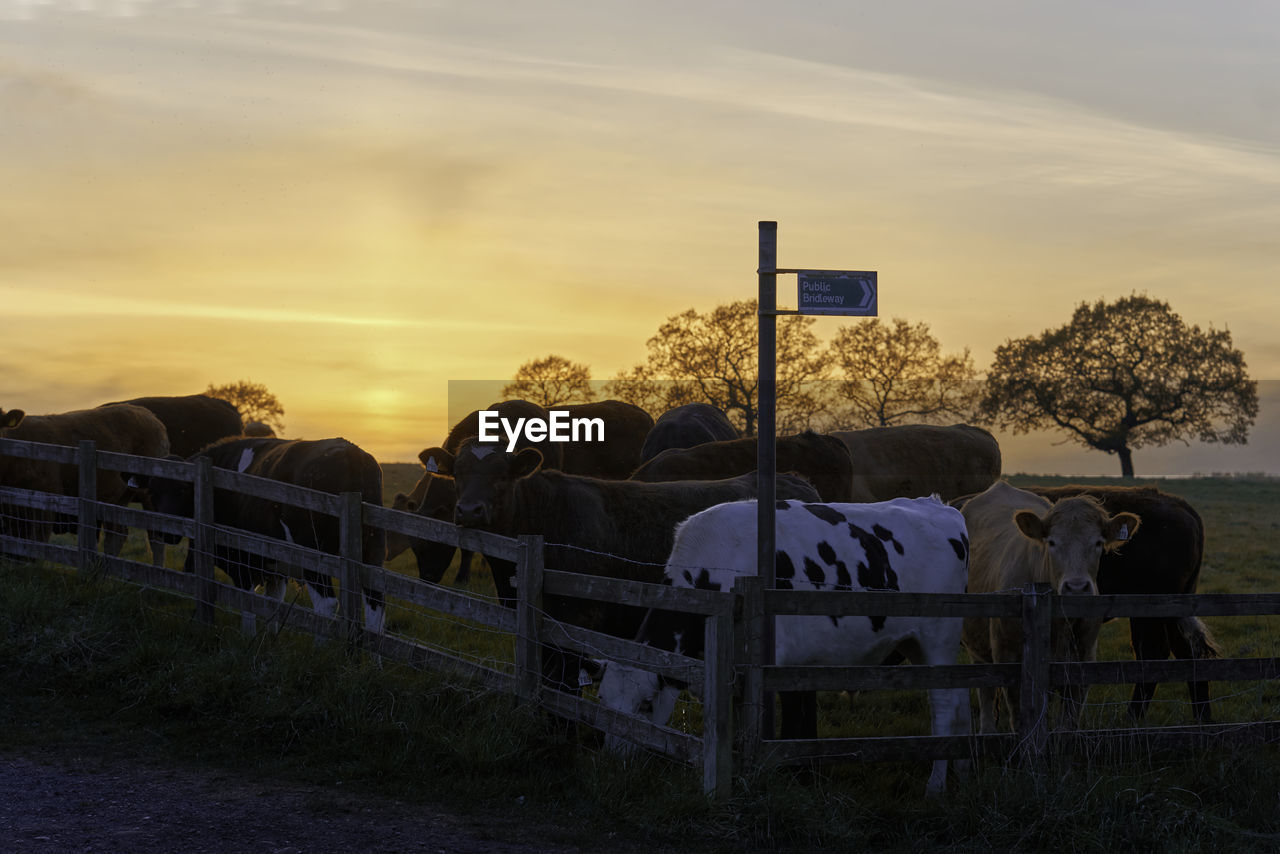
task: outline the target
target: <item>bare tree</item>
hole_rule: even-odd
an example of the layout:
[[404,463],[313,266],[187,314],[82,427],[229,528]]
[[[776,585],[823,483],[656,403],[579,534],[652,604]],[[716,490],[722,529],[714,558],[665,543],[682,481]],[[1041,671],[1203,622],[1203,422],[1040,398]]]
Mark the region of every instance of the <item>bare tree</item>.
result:
[[967,348],[961,353],[944,355],[926,323],[911,324],[901,317],[884,324],[878,317],[840,328],[828,348],[829,358],[841,374],[837,384],[837,395],[843,421],[853,422],[849,426],[884,426],[906,422],[937,423],[971,418],[977,401],[976,370]]
[[543,358],[529,361],[520,366],[513,381],[502,389],[502,396],[510,398],[520,398],[548,408],[563,404],[590,402],[595,394],[591,386],[590,369],[584,364],[571,362],[562,356],[552,354]]
[[986,419],[1016,433],[1056,427],[1081,444],[1119,457],[1122,476],[1133,477],[1132,450],[1179,440],[1243,444],[1259,410],[1256,383],[1248,378],[1243,354],[1232,347],[1230,332],[1186,325],[1167,303],[1140,294],[1114,301],[1079,305],[1067,325],[1030,337],[1008,341],[997,349],[980,405]]
[[265,385],[244,380],[218,386],[210,384],[203,394],[208,396],[228,401],[238,409],[245,423],[256,421],[267,425],[273,429],[276,435],[280,435],[284,429],[283,417],[284,409],[275,395],[268,390]]
[[[649,352],[646,362],[620,374],[606,386],[608,395],[648,408],[656,404],[663,409],[691,402],[707,402],[723,410],[747,436],[756,433],[758,380],[758,325],[756,300],[744,300],[717,306],[705,314],[692,309],[670,317],[647,342]],[[813,317],[787,316],[779,324],[777,339],[777,407],[780,424],[807,424],[823,407],[813,385],[825,375],[825,365],[818,352],[818,339],[812,331]]]

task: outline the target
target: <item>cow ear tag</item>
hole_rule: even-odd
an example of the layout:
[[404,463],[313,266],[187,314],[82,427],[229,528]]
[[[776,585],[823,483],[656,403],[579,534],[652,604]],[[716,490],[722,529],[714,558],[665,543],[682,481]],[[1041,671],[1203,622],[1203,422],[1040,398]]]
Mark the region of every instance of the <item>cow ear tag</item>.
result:
[[1129,537],[1129,532],[1127,524],[1123,524],[1121,529],[1119,533],[1119,540],[1127,540]]
[[426,462],[425,467],[428,472],[438,473],[440,469],[433,456],[430,456]]
[[581,668],[578,675],[578,683],[579,687],[586,687],[592,684],[592,680],[585,668]]

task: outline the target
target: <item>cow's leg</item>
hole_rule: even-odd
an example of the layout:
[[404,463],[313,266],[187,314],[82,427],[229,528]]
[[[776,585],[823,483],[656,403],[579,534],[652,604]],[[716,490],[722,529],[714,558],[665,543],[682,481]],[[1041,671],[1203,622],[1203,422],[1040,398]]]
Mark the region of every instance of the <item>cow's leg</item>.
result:
[[[953,689],[931,689],[927,691],[931,716],[931,735],[969,736],[972,725],[968,690],[963,688]],[[913,665],[942,666],[955,663],[961,644],[961,624],[959,620],[944,620],[939,623],[933,636],[922,642],[912,640],[900,645],[901,652]],[[938,759],[933,762],[926,788],[926,795],[937,795],[945,790],[949,762],[945,759]],[[959,760],[953,764],[958,774],[968,773],[969,760]]]
[[[1136,618],[1130,617],[1131,643],[1135,660],[1166,660],[1171,652],[1170,642],[1173,629],[1173,621],[1163,618]],[[1151,682],[1135,682],[1128,710],[1129,717],[1136,722],[1144,718],[1157,687],[1157,683]]]
[[470,577],[470,568],[472,557],[475,552],[459,549],[459,566],[454,581],[455,586],[464,586],[469,583]]
[[979,714],[979,733],[996,733],[997,719],[997,688],[992,686],[983,686],[978,688]]
[[810,691],[779,692],[781,711],[781,739],[813,739],[817,737],[817,707],[816,692]]
[[[1168,621],[1167,634],[1173,654],[1180,659],[1196,659],[1217,657],[1219,652],[1206,626],[1197,618],[1189,616]],[[1207,724],[1211,722],[1210,691],[1208,681],[1187,682],[1195,718],[1198,723]]]
[[103,533],[103,553],[118,557],[123,550],[128,536],[127,528],[114,523],[104,523],[100,526]]
[[364,597],[364,624],[366,629],[377,634],[382,634],[385,628],[386,614],[385,601],[383,592],[379,590],[366,590]]
[[496,593],[501,603],[508,607],[515,607],[516,601],[515,576],[515,562],[490,557],[489,561]]
[[321,616],[330,617],[336,616],[338,610],[339,600],[331,578],[311,570],[304,570],[302,576],[314,611]]

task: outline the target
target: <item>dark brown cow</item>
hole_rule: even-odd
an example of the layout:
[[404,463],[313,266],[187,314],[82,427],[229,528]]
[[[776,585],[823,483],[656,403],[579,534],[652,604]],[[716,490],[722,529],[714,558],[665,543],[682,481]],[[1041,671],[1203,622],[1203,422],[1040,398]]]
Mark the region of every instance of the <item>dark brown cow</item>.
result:
[[[1148,487],[1066,485],[1061,487],[1024,487],[1052,501],[1079,495],[1089,495],[1099,500],[1109,514],[1128,512],[1140,516],[1143,524],[1122,548],[1102,554],[1098,575],[1100,594],[1195,594],[1205,545],[1203,522],[1194,508],[1180,497]],[[1190,616],[1179,618],[1129,618],[1131,639],[1135,660],[1196,659],[1220,655],[1208,629],[1198,618]],[[1209,683],[1191,681],[1188,686],[1196,720],[1206,724],[1211,720]],[[1135,721],[1143,718],[1156,689],[1156,683],[1136,683],[1128,712]]]
[[[409,494],[397,493],[393,499],[392,508],[453,523],[456,495],[451,478],[441,473],[425,449],[418,457],[427,470]],[[387,538],[387,561],[391,560],[407,548],[413,548],[420,578],[434,583],[439,581],[453,560],[455,552],[459,553],[459,567],[454,584],[465,585],[470,577],[471,551],[390,532]],[[499,417],[513,422],[518,419],[547,418],[549,413],[543,407],[525,400],[513,399],[492,404],[484,410],[497,412]],[[475,410],[463,418],[451,429],[442,446],[451,453],[455,453],[463,442],[479,434],[480,410]],[[521,437],[515,448],[535,447],[543,453],[546,468],[559,468],[562,460],[562,444],[546,442],[532,443]],[[498,444],[505,447],[507,438],[500,436]]]
[[707,403],[692,403],[669,409],[661,414],[645,439],[640,456],[640,463],[645,463],[663,451],[675,448],[687,448],[706,443],[740,438],[740,434],[722,410]]
[[571,419],[600,419],[603,425],[603,441],[580,441],[565,443],[562,447],[562,462],[559,469],[567,473],[607,479],[626,479],[640,462],[641,449],[654,423],[654,419],[643,408],[616,399],[596,402],[555,407],[555,409],[566,411]]
[[[753,473],[730,479],[652,483],[596,479],[541,469],[541,455],[533,448],[512,454],[468,440],[455,456],[438,447],[423,452],[437,460],[442,471],[453,473],[458,489],[457,520],[460,525],[488,530],[508,536],[536,533],[545,539],[544,561],[549,568],[654,583],[661,582],[677,524],[692,514],[720,503],[754,497],[757,483]],[[630,639],[635,636],[644,615],[643,609],[548,596],[542,605],[550,617]],[[777,484],[777,499],[819,500],[818,494],[804,479],[780,474]],[[491,559],[497,590],[503,602],[513,604],[513,563]],[[577,687],[578,660],[572,659],[557,673],[561,660],[549,654],[549,677],[573,691]]]
[[845,443],[853,460],[853,501],[868,502],[888,500],[898,497],[918,497],[936,494],[948,501],[960,496],[981,492],[998,479],[1001,473],[1001,456],[998,444],[990,433],[980,428],[961,424],[948,426],[920,425],[901,425],[829,433]]
[[[113,405],[44,416],[26,416],[22,410],[0,411],[0,437],[74,447],[84,440],[94,441],[98,450],[139,456],[162,457],[169,453],[169,441],[165,427],[155,415],[143,407],[128,405]],[[12,457],[0,456],[0,485],[73,496],[78,494],[78,470],[76,466]],[[123,505],[130,499],[132,491],[120,473],[102,470],[97,475],[98,500]],[[44,540],[53,532],[73,529],[65,519],[52,520],[46,515],[36,514],[30,523],[17,522],[6,526],[21,536]],[[118,526],[107,525],[104,548],[108,554],[118,554],[125,542],[125,531]]]
[[[254,437],[225,439],[193,455],[209,457],[214,466],[333,494],[359,492],[363,502],[382,506],[382,472],[375,458],[347,440],[339,438],[312,441]],[[214,522],[331,554],[339,554],[339,521],[333,516],[232,491],[214,490]],[[337,610],[337,599],[331,579],[309,568],[288,568],[281,574],[262,556],[219,545],[215,557],[239,588],[250,589],[259,584],[272,588],[270,592],[283,596],[285,576],[300,577],[307,584],[316,612],[332,616]],[[153,477],[147,484],[158,512],[191,518],[194,507],[192,484]],[[366,525],[362,532],[362,562],[381,567],[386,549],[382,529]],[[365,590],[366,626],[380,632],[384,622],[383,594],[376,590]]]
[[109,406],[123,404],[140,406],[152,412],[165,426],[169,440],[169,452],[185,458],[223,438],[241,435],[243,426],[240,414],[233,404],[221,399],[199,394],[182,396],[155,396],[138,398],[104,405]]
[[[636,469],[631,479],[646,482],[722,479],[754,471],[757,463],[757,441],[755,437],[707,443],[684,449],[668,449]],[[850,502],[853,465],[847,450],[839,439],[810,431],[791,436],[779,437],[776,441],[776,469],[781,472],[795,472],[808,479],[825,502]]]

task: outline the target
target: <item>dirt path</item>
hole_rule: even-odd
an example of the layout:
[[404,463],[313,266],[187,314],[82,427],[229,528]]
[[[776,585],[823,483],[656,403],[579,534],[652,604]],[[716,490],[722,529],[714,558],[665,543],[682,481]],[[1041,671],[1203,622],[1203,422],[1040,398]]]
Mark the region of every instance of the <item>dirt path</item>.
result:
[[258,780],[230,772],[157,766],[129,759],[87,759],[71,756],[0,755],[0,852],[126,852],[171,851],[185,854],[259,852],[295,854],[426,852],[477,852],[481,854],[568,854],[582,849],[538,841],[513,822],[485,825],[478,819],[460,819],[434,808],[345,791],[340,786],[324,787]]

